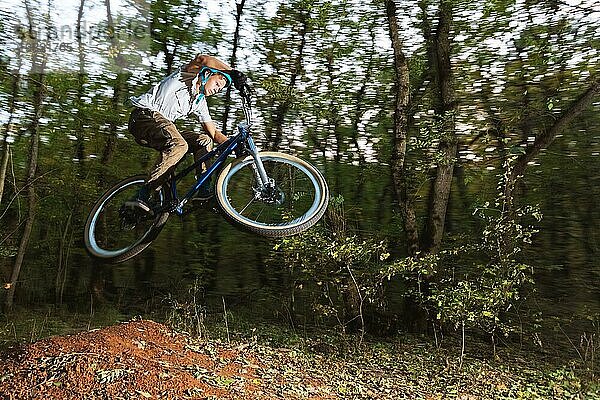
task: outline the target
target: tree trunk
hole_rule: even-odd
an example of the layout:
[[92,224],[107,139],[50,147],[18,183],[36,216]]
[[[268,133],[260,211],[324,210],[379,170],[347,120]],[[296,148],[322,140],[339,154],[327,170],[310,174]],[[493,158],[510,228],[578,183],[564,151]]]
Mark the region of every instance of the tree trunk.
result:
[[[236,27],[234,32],[233,45],[232,55],[230,60],[230,64],[231,68],[235,68],[237,63],[237,51],[239,44],[239,33],[241,24],[240,23],[244,5],[246,0],[241,0],[241,3],[236,3]],[[227,89],[225,99],[225,106],[221,131],[227,136],[227,127],[230,110],[231,92],[232,88],[230,85]]]
[[[116,133],[118,124],[119,108],[122,101],[122,95],[127,78],[123,71],[118,71],[117,75],[113,83],[113,95],[111,103],[112,111],[111,119],[109,121],[109,130],[100,161],[103,167],[100,171],[97,181],[99,187],[104,187],[106,179],[106,167],[111,161],[116,149]],[[111,287],[113,279],[112,277],[113,269],[107,267],[94,259],[92,262],[92,274],[90,277],[90,284],[92,295],[92,302],[96,301],[101,304],[106,301],[104,293],[106,286]],[[107,22],[109,29],[113,27],[113,21],[110,4],[110,0],[105,0],[107,16]],[[113,37],[111,40],[111,48],[118,50],[117,44]],[[122,55],[118,52],[115,58],[118,58]]]
[[512,210],[513,202],[513,193],[515,185],[518,179],[524,174],[528,164],[530,162],[552,143],[558,134],[570,123],[576,118],[593,102],[594,98],[600,94],[600,75],[595,75],[590,78],[591,83],[588,89],[575,100],[550,127],[537,136],[532,145],[527,148],[524,154],[518,157],[507,180],[504,191],[505,210]]
[[441,119],[441,138],[438,151],[438,160],[435,179],[433,183],[427,226],[427,234],[424,242],[426,251],[436,253],[439,249],[443,238],[448,204],[451,189],[454,166],[457,152],[457,139],[455,129],[455,119],[456,107],[451,66],[450,61],[451,42],[449,36],[450,28],[452,21],[452,3],[448,0],[441,0],[439,10],[437,31],[430,44],[430,63],[436,85],[435,109],[437,117]]
[[[107,141],[103,150],[101,161],[102,164],[108,164],[112,159],[112,157],[116,148],[116,132],[118,124],[117,123],[119,116],[119,107],[122,102],[122,95],[124,91],[124,87],[127,80],[125,73],[121,70],[119,70],[113,84],[113,89],[112,108],[113,112],[109,121],[109,131],[107,135]],[[107,15],[107,21],[109,29],[114,29],[113,19],[112,17],[110,5],[110,0],[105,0]],[[118,45],[114,37],[111,37],[111,48],[118,51],[115,57],[117,64],[122,56],[118,49]]]
[[[81,180],[87,179],[86,170],[87,163],[84,162],[86,156],[85,147],[85,131],[87,123],[87,117],[84,111],[85,105],[83,98],[85,94],[84,86],[87,79],[85,68],[85,51],[82,33],[82,23],[84,15],[85,0],[80,0],[79,4],[75,37],[77,42],[79,70],[77,77],[78,84],[75,104],[77,111],[74,117],[74,133],[76,140],[73,149],[73,157],[78,163],[75,181],[71,186],[73,202],[73,208],[68,216],[63,230],[57,242],[57,271],[55,279],[55,300],[57,304],[62,304],[64,300],[64,292],[68,279],[74,272],[76,276],[79,269],[70,271],[68,267],[71,263],[71,252],[75,231],[74,226],[81,226],[86,222],[82,218],[82,206],[86,203],[82,201]],[[87,260],[83,255],[75,253],[74,265],[84,265]],[[71,278],[70,282],[77,282],[77,276]]]
[[8,103],[8,109],[9,117],[4,130],[2,146],[2,158],[0,162],[0,203],[1,205],[3,195],[10,152],[10,145],[8,141],[12,128],[12,124],[14,117],[14,113],[16,109],[16,103],[18,95],[20,80],[20,71],[22,63],[22,40],[16,52],[17,65],[12,76],[13,79],[11,87],[11,94]]
[[374,23],[369,26],[369,31],[371,39],[371,46],[369,54],[369,59],[367,65],[366,73],[361,83],[361,85],[355,96],[356,104],[356,108],[352,117],[352,131],[351,143],[355,146],[359,164],[361,168],[365,162],[365,158],[364,154],[359,147],[358,138],[359,138],[358,131],[358,127],[364,112],[363,107],[365,104],[363,97],[366,91],[368,82],[371,78],[369,72],[374,68],[374,54],[376,53],[375,46],[375,34],[374,30],[375,26]]
[[[334,158],[336,164],[340,162],[343,150],[343,138],[339,128],[341,120],[340,114],[340,110],[337,104],[335,96],[331,96],[328,115],[329,128],[333,132],[336,142],[336,150]],[[329,54],[327,57],[326,67],[328,72],[328,79],[329,77],[328,88],[329,92],[332,93],[334,89],[334,84],[333,55]]]
[[362,300],[361,295],[355,281],[350,276],[345,279],[345,286],[342,290],[342,297],[344,305],[344,320],[345,328],[347,333],[357,333],[359,332],[364,333],[364,321],[362,311]]
[[79,69],[78,78],[78,89],[76,121],[75,135],[77,139],[75,146],[75,158],[80,162],[80,172],[83,165],[83,161],[85,157],[85,136],[83,131],[85,114],[82,109],[84,92],[84,84],[86,79],[85,68],[85,56],[84,47],[82,41],[81,26],[83,15],[85,0],[81,0],[78,12],[76,31],[76,36],[78,48]]
[[[104,146],[100,160],[102,165],[108,165],[112,159],[112,157],[116,148],[116,132],[118,124],[117,123],[119,116],[119,108],[122,98],[123,87],[126,81],[123,71],[121,69],[117,69],[115,78],[112,83],[113,85],[113,95],[111,101],[111,116],[108,122],[109,127],[107,135],[107,140]],[[107,26],[110,32],[114,30],[114,24],[111,9],[111,5],[110,0],[105,0],[107,22]],[[116,53],[114,58],[118,60],[122,57],[117,42],[112,35],[110,38],[110,53]],[[104,183],[104,173],[101,173],[99,180],[100,184]]]
[[[365,177],[366,171],[365,167],[366,159],[364,151],[360,148],[359,141],[359,125],[364,114],[364,110],[365,102],[363,98],[366,92],[368,83],[372,78],[368,72],[367,72],[360,83],[360,87],[354,95],[356,107],[351,117],[351,134],[350,141],[356,150],[350,153],[354,156],[353,161],[357,159],[359,168],[359,175],[355,185],[354,198],[357,204],[361,204],[364,198],[365,184],[367,180]],[[369,32],[371,39],[369,54],[369,58],[366,67],[366,71],[371,71],[374,67],[375,41],[375,19],[369,27]],[[366,228],[366,222],[362,215],[362,207],[358,212],[357,226],[361,232]],[[379,211],[383,211],[381,207]]]
[[73,212],[68,217],[58,243],[58,247],[57,274],[55,280],[55,300],[57,304],[62,304],[65,285],[67,274],[67,269],[73,238],[72,220]]
[[[309,16],[307,12],[303,12],[302,17],[301,41],[300,42],[298,55],[296,59],[288,87],[292,91],[296,84],[296,81],[300,75],[302,66],[303,55],[306,43],[306,36],[308,32],[309,22]],[[285,117],[291,106],[291,99],[287,98],[276,108],[275,119],[275,136],[271,143],[269,149],[275,151],[279,149],[283,135],[283,125]]]
[[10,156],[10,145],[7,141],[9,130],[10,125],[12,118],[12,113],[7,123],[6,132],[4,136],[3,149],[2,154],[2,158],[0,162],[0,204],[2,204],[2,199],[7,170],[8,168],[8,163]]
[[410,87],[408,62],[402,50],[402,43],[399,36],[399,29],[396,14],[396,6],[394,0],[386,0],[386,9],[391,41],[394,52],[394,59],[396,94],[394,117],[394,132],[391,165],[395,191],[399,204],[404,223],[404,227],[407,239],[408,253],[411,257],[419,252],[419,241],[416,217],[413,200],[409,198],[408,192],[405,161],[408,136],[408,108],[410,97]]
[[13,267],[4,304],[6,310],[11,310],[13,306],[16,286],[21,270],[33,227],[36,211],[36,197],[34,184],[37,168],[37,164],[39,148],[39,123],[42,113],[42,102],[44,95],[44,73],[46,62],[46,47],[44,47],[41,54],[34,54],[32,66],[32,72],[30,75],[29,84],[36,83],[38,84],[34,92],[33,103],[34,112],[29,129],[31,135],[29,157],[29,164],[25,184],[27,188],[27,198],[28,210],[24,228]]

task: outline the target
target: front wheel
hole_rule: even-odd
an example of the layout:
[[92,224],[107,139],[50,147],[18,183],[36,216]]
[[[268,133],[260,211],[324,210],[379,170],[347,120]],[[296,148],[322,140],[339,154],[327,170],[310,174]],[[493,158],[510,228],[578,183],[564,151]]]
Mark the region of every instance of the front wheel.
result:
[[216,185],[216,195],[219,206],[230,221],[246,229],[267,237],[281,237],[297,234],[311,227],[318,222],[325,212],[328,203],[329,195],[327,184],[321,173],[309,163],[294,156],[276,152],[263,152],[259,155],[271,183],[262,186],[254,160],[251,156],[228,165],[219,175]]
[[[128,178],[116,184],[104,193],[91,210],[85,226],[84,237],[85,246],[90,255],[105,262],[116,263],[125,261],[135,256],[148,247],[162,229],[169,216],[169,212],[159,212],[155,215],[143,215],[122,206],[125,202],[135,197],[138,192],[145,182],[145,176],[140,175]],[[160,209],[167,201],[168,191],[164,185],[159,192],[153,193],[149,201],[154,207]]]

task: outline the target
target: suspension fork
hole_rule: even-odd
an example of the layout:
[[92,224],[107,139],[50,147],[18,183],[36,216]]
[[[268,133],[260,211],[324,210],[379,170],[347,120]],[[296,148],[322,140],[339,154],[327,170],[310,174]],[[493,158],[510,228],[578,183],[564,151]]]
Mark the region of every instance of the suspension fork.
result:
[[[273,184],[272,179],[269,178],[267,174],[261,159],[260,158],[258,150],[251,136],[249,134],[246,139],[249,151],[254,160],[254,170],[256,177],[257,181],[260,182],[262,187],[265,187]],[[240,129],[244,129],[241,126]]]

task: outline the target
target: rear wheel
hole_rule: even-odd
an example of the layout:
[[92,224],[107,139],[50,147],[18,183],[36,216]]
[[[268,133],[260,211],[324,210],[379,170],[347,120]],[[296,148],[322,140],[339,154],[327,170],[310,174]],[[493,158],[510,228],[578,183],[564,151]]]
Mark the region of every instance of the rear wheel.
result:
[[321,173],[309,163],[296,157],[276,152],[262,152],[260,157],[268,176],[272,180],[271,184],[264,186],[260,184],[254,160],[251,156],[228,165],[220,174],[216,186],[216,194],[218,203],[228,219],[248,230],[269,237],[282,237],[299,233],[309,228],[319,221],[326,209],[329,197],[328,187]]
[[[129,209],[123,206],[125,202],[135,197],[138,192],[145,182],[145,176],[139,175],[121,181],[105,192],[92,209],[85,225],[84,240],[87,251],[95,258],[112,263],[117,263],[125,261],[135,256],[148,247],[162,229],[169,216],[169,212],[161,212],[157,214],[149,214],[141,211]],[[167,201],[168,192],[165,185],[157,192],[152,194],[149,203],[154,207],[163,206]]]

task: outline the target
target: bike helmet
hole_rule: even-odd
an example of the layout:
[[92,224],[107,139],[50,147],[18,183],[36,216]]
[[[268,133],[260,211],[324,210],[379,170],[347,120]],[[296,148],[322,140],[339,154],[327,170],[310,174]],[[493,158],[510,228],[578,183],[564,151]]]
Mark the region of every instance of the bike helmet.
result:
[[225,88],[229,87],[233,82],[232,78],[229,73],[224,71],[209,67],[205,66],[200,69],[199,73],[199,77],[203,86],[214,74],[219,74],[223,76],[226,80]]
[[[253,91],[247,82],[247,78],[245,74],[235,69],[227,70],[225,71],[206,66],[203,66],[198,73],[201,83],[202,91],[207,81],[215,74],[219,74],[223,76],[226,81],[224,89],[229,87],[232,85],[238,90],[243,97],[249,99],[253,92]],[[203,92],[201,96],[205,96]]]

